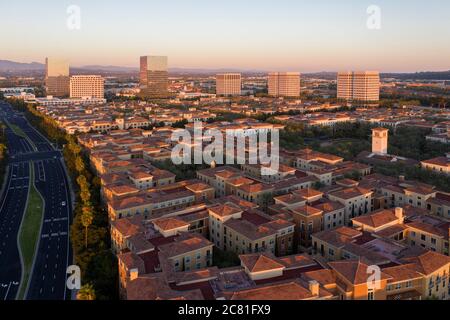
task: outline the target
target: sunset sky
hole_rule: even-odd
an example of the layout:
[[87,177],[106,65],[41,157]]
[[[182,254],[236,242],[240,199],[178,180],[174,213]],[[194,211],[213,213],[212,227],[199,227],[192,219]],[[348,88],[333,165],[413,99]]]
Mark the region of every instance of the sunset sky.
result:
[[[42,0],[38,1],[4,0],[0,2],[0,59],[22,62],[44,62],[45,56],[65,57],[75,66],[99,64],[138,67],[140,55],[168,55],[170,67],[209,68],[231,68],[309,72],[316,71],[333,71],[351,69],[369,69],[391,72],[450,70],[450,1],[446,0],[313,0],[129,0],[125,1],[109,0]],[[81,30],[69,30],[65,24],[68,16],[66,12],[68,5],[78,5],[81,9]],[[369,5],[378,5],[381,9],[381,30],[370,30],[365,26],[369,15],[365,12]]]

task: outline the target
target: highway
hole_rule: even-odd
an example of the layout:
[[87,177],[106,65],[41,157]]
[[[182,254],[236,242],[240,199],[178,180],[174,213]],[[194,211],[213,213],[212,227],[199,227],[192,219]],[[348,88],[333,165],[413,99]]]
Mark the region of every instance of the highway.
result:
[[[0,115],[10,123],[16,125],[26,134],[37,150],[36,152],[26,139],[15,134],[8,128],[6,132],[8,140],[8,149],[10,156],[10,167],[13,169],[8,176],[7,184],[16,187],[20,187],[20,193],[15,188],[1,196],[1,201],[7,204],[11,202],[13,206],[3,205],[0,212],[0,240],[6,238],[3,252],[9,256],[6,261],[0,255],[0,299],[15,299],[22,271],[17,246],[17,235],[25,208],[26,196],[28,192],[28,184],[30,177],[29,165],[32,164],[34,169],[34,182],[45,203],[44,217],[35,259],[26,293],[26,300],[59,300],[70,299],[69,293],[65,288],[67,266],[71,264],[72,256],[69,238],[69,227],[72,216],[72,209],[67,177],[62,162],[62,153],[56,149],[35,129],[28,122],[22,115],[12,110],[11,106],[0,103]],[[5,232],[1,227],[5,224]]]

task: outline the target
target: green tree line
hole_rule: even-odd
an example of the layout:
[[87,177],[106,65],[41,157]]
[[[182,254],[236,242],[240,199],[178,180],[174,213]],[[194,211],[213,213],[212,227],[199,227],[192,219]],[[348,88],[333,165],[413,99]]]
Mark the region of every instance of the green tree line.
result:
[[50,140],[54,142],[63,149],[63,154],[66,165],[74,185],[76,198],[73,221],[70,232],[70,237],[74,255],[75,264],[81,267],[83,290],[91,292],[89,296],[100,300],[118,299],[118,271],[117,260],[111,250],[109,226],[107,213],[100,199],[100,180],[91,172],[88,158],[76,141],[76,137],[68,134],[59,129],[55,120],[38,112],[32,104],[28,105],[22,101],[12,101],[13,106],[24,113],[30,123],[41,132]]

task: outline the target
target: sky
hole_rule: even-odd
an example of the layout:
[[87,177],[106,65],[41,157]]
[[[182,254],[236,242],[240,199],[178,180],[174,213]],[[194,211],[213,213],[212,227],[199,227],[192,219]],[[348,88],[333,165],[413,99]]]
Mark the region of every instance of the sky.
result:
[[[405,72],[450,70],[450,1],[445,0],[225,0],[30,0],[0,0],[0,59],[22,62],[44,62],[46,56],[67,58],[72,66],[93,65],[109,65],[138,67],[140,55],[165,55],[169,57],[169,67],[200,68],[234,68],[250,70],[316,72],[322,71],[357,70],[378,70],[382,72]],[[80,30],[66,27],[70,15],[66,11],[71,4],[80,7]],[[366,22],[373,16],[366,11],[371,4],[380,8],[380,29],[369,29]]]

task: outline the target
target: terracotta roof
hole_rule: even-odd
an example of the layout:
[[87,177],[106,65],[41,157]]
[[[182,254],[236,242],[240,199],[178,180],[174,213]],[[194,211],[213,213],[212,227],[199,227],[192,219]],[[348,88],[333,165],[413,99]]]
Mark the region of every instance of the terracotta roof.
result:
[[214,188],[204,183],[200,182],[198,183],[191,184],[186,186],[187,189],[193,192],[200,192],[213,189]]
[[416,268],[414,264],[406,264],[402,265],[392,267],[384,268],[381,270],[392,278],[389,282],[398,282],[416,279],[421,277],[424,276],[420,273],[416,271]]
[[[342,276],[348,281],[354,285],[357,285],[367,283],[369,274],[368,270],[369,266],[366,264],[356,260],[346,260],[344,261],[338,261],[328,262],[329,266],[340,275]],[[381,280],[390,278],[390,276],[386,274],[382,273],[380,278]]]
[[361,196],[365,196],[370,193],[370,194],[374,193],[370,190],[359,187],[355,187],[353,188],[349,188],[332,192],[331,191],[330,195],[343,199],[350,199],[355,198]]
[[290,211],[296,214],[300,214],[306,216],[318,215],[323,213],[323,211],[319,209],[307,205],[305,206],[298,207],[291,209],[287,209]]
[[133,216],[133,217],[115,220],[116,221],[111,221],[111,226],[117,230],[123,237],[127,237],[132,236],[136,234],[144,232],[145,230],[143,226],[143,220],[142,216]]
[[242,209],[233,203],[227,203],[225,204],[208,208],[208,210],[218,216],[223,217],[239,213],[243,211]]
[[231,219],[224,223],[225,226],[239,233],[243,236],[253,241],[259,239],[268,237],[276,234],[276,231],[269,227],[264,224],[264,225],[257,226],[250,222],[246,220],[240,219]]
[[182,291],[184,292],[172,290],[161,276],[150,275],[146,275],[127,282],[127,299],[130,300],[205,300],[200,290]]
[[270,284],[259,287],[244,290],[235,292],[231,295],[231,300],[299,300],[306,300],[314,298],[310,291],[296,281],[284,283],[278,284]]
[[308,189],[302,189],[293,191],[292,193],[300,196],[307,199],[310,198],[320,196],[324,195],[323,194],[323,193],[317,190],[310,188],[306,188]]
[[317,204],[313,204],[313,207],[324,212],[325,213],[331,212],[345,208],[345,206],[338,202],[326,200]]
[[199,234],[184,233],[177,237],[176,237],[174,242],[169,243],[162,245],[158,247],[163,254],[169,258],[173,257],[193,251],[194,251],[214,245],[211,242]]
[[181,228],[188,226],[190,224],[179,219],[170,217],[168,218],[164,218],[153,221],[153,224],[157,226],[160,229],[165,231],[170,230]]
[[418,256],[408,257],[401,260],[407,263],[414,263],[415,267],[415,270],[425,275],[428,275],[445,266],[450,264],[450,257],[431,251],[427,251],[427,252]]
[[244,191],[242,192],[251,193],[257,193],[269,190],[272,190],[273,188],[272,186],[264,183],[256,183],[254,184],[248,184],[239,186],[238,189]]
[[316,265],[318,264],[313,260],[306,254],[295,254],[297,255],[292,255],[288,256],[280,257],[278,259],[287,269],[300,268]]
[[285,267],[283,264],[279,263],[275,257],[272,257],[267,254],[261,253],[263,254],[254,254],[240,255],[239,257],[243,265],[251,272],[261,272],[273,270],[278,269],[284,269]]
[[398,218],[396,217],[394,212],[390,209],[386,209],[368,214],[353,218],[352,221],[355,222],[375,228],[377,228],[392,222],[397,221],[398,221]]

